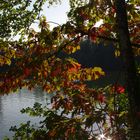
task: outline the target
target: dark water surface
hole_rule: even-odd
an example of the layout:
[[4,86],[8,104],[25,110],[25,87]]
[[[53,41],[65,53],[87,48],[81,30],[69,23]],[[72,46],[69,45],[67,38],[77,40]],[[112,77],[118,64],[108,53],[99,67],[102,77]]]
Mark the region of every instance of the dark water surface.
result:
[[32,91],[26,90],[28,89],[23,89],[17,92],[18,93],[13,93],[6,95],[0,96],[0,140],[1,140],[5,137],[4,136],[12,137],[13,133],[10,131],[9,130],[10,127],[16,125],[20,125],[20,123],[25,122],[29,120],[31,120],[31,122],[35,123],[39,122],[39,118],[36,117],[32,118],[25,114],[21,114],[20,111],[22,108],[31,107],[33,106],[35,102],[40,102],[38,103],[46,104],[47,102],[46,98],[51,98],[51,95],[43,92],[42,93],[41,89],[37,88]]

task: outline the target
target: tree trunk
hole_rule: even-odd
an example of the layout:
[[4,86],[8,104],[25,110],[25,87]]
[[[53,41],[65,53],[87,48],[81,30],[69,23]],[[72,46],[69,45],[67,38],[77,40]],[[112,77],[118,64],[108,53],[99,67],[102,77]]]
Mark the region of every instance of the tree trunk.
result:
[[129,35],[128,24],[126,8],[125,0],[115,0],[116,10],[116,19],[118,31],[119,43],[121,50],[122,55],[124,60],[126,76],[126,86],[128,94],[129,106],[130,124],[131,130],[131,134],[133,134],[131,140],[135,140],[140,139],[140,94],[138,77],[136,73],[135,59],[134,56],[132,49],[132,48]]

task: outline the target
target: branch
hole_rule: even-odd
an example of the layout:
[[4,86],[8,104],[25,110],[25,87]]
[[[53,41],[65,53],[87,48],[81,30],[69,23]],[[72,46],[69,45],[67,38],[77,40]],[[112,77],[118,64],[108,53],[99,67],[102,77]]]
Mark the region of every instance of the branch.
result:
[[[109,41],[115,42],[119,42],[119,39],[110,37],[103,36],[101,35],[97,35],[95,34],[96,37],[102,39]],[[83,35],[88,35],[88,37],[91,31],[91,27],[88,32],[84,32],[80,30],[77,30],[77,33],[79,33],[79,32]],[[140,44],[132,43],[130,44],[135,47],[140,48]]]
[[[100,38],[106,40],[115,42],[119,42],[119,39],[108,37],[98,35],[97,38]],[[131,43],[131,45],[135,47],[140,48],[140,44]]]
[[66,46],[70,44],[74,41],[83,36],[83,35],[76,37],[71,40],[63,45],[59,47],[59,49],[57,51],[50,53],[42,55],[42,58],[46,57],[45,58],[47,59],[60,53]]

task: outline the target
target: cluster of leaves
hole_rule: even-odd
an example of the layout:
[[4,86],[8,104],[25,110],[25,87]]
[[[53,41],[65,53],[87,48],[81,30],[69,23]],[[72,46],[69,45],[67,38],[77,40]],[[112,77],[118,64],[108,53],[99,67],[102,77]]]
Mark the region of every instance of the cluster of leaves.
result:
[[[42,9],[42,7],[46,1],[47,0],[9,0],[1,0],[0,3],[0,14],[1,12],[0,19],[0,38],[8,38],[12,36],[10,35],[17,35],[17,33],[22,34],[28,33],[29,28],[31,24],[35,22],[35,20],[36,20],[40,17],[40,13]],[[56,3],[56,4],[60,2],[60,0],[50,0],[48,1],[47,1],[49,5]]]
[[[51,108],[43,107],[37,102],[33,108],[22,109],[22,113],[28,113],[33,116],[39,116],[45,119],[40,123],[40,127],[36,128],[29,123],[23,124],[19,128],[15,127],[10,128],[15,132],[14,139],[59,139],[96,139],[99,133],[105,133],[106,137],[110,136],[114,139],[118,138],[123,139],[126,135],[128,130],[127,125],[129,125],[128,114],[128,104],[125,88],[117,84],[106,87],[101,89],[89,88],[86,83],[88,81],[93,81],[105,75],[104,71],[100,67],[89,68],[85,68],[75,60],[71,58],[59,57],[60,52],[64,52],[70,54],[80,49],[79,45],[82,40],[87,38],[94,42],[99,42],[103,41],[106,45],[106,42],[111,41],[118,51],[122,52],[118,46],[117,32],[116,28],[117,24],[115,19],[116,15],[114,1],[108,0],[97,0],[83,1],[76,0],[70,1],[71,9],[68,15],[69,17],[69,21],[61,26],[56,27],[52,30],[49,29],[49,26],[44,16],[40,20],[40,25],[41,31],[37,32],[30,30],[26,42],[18,42],[0,41],[0,67],[2,71],[0,74],[0,93],[2,94],[9,93],[14,90],[15,91],[20,88],[26,87],[30,90],[36,86],[41,86],[43,90],[49,93],[56,93],[51,100]],[[140,17],[139,10],[139,2],[137,1],[133,0],[126,3],[129,20],[129,28],[133,47],[139,46],[139,21]],[[9,18],[9,11],[3,8],[6,12],[2,14],[4,16],[13,21],[8,26],[2,25],[11,32],[13,28],[15,33],[23,28],[24,24],[29,25],[36,17],[32,18],[28,14],[27,18],[28,24],[24,23],[25,24],[14,23],[19,19],[12,20],[13,19],[12,15],[15,10],[19,10],[19,17],[23,19],[22,14],[30,13],[33,17],[32,11],[21,10],[24,6],[28,7],[31,2],[27,3],[20,1],[20,3],[14,4],[18,7],[11,5],[10,10],[11,18]],[[41,10],[41,6],[46,1],[36,1],[34,6],[35,13]],[[103,24],[98,28],[93,26],[98,20],[103,19]],[[4,33],[10,33],[3,28],[2,35],[5,37]],[[6,2],[2,3],[4,7]],[[23,6],[19,6],[22,2]],[[13,24],[17,28],[14,29]]]
[[[75,1],[71,1],[71,9],[69,13],[68,14],[69,19],[71,20],[71,24],[75,27],[77,32],[88,35],[90,39],[94,42],[98,43],[99,42],[103,42],[106,46],[108,43],[112,43],[118,52],[120,49],[117,38],[118,38],[117,26],[116,19],[116,12],[115,1],[105,0],[88,0],[90,1],[83,0],[82,2],[79,0],[73,0]],[[130,1],[126,1],[126,6],[128,17],[128,25],[131,41],[133,47],[134,45],[135,51],[136,52],[138,52],[137,48],[139,48],[140,46],[137,44],[139,44],[140,20],[140,10],[139,5],[140,7],[140,2],[136,0],[137,1],[134,0]],[[94,26],[96,22],[100,21],[101,19],[103,20],[103,24],[98,28],[97,28]],[[121,51],[120,51],[121,53],[123,52]]]
[[[0,85],[0,92],[3,93],[8,93],[12,90],[16,90],[20,87],[21,88],[25,86],[29,88],[30,89],[37,85],[41,85],[46,92],[52,92],[56,90],[61,90],[61,88],[65,87],[65,83],[70,84],[77,80],[78,81],[94,80],[99,78],[101,75],[105,75],[101,68],[96,67],[94,68],[81,68],[81,65],[73,59],[69,58],[60,59],[60,58],[53,56],[58,53],[58,51],[62,50],[70,52],[66,45],[68,44],[73,45],[65,40],[64,39],[64,43],[60,46],[58,46],[60,35],[56,36],[57,30],[57,28],[50,32],[46,26],[47,29],[45,31],[43,28],[39,34],[33,34],[33,31],[32,34],[32,38],[31,40],[31,35],[29,35],[29,42],[27,42],[21,46],[17,46],[19,45],[9,47],[9,51],[13,51],[14,58],[11,54],[11,59],[9,60],[11,65],[7,67],[7,61],[3,61],[1,62],[1,66],[4,70],[0,75],[1,80]],[[9,55],[8,51],[3,51],[3,53],[2,57],[6,59]],[[75,42],[79,43],[78,42],[76,37]],[[57,36],[57,40],[53,39]],[[53,40],[50,42],[51,38]],[[78,39],[79,41],[79,36]],[[8,46],[7,49],[8,50]]]
[[38,128],[35,126],[30,124],[30,122],[23,124],[18,128],[15,126],[11,127],[11,131],[15,132],[13,139],[29,139],[34,140],[41,139],[39,140],[52,139],[69,139],[67,140],[74,139],[76,140],[81,139],[83,140],[88,139],[98,139],[98,135],[101,133],[104,133],[106,137],[110,137],[114,139],[118,138],[124,138],[126,131],[125,131],[127,127],[126,123],[128,113],[127,110],[128,104],[126,94],[124,94],[124,88],[118,85],[114,86],[111,85],[103,89],[95,89],[87,87],[85,84],[79,84],[74,84],[73,89],[69,87],[64,87],[64,91],[56,92],[54,96],[52,97],[51,102],[51,108],[48,108],[48,106],[43,106],[39,103],[35,103],[33,108],[29,107],[21,110],[22,113],[26,113],[32,116],[42,117],[44,119],[40,123]]
[[[15,132],[13,139],[19,139],[17,138],[26,139],[88,139],[89,137],[96,138],[99,133],[106,133],[106,136],[112,135],[114,137],[126,133],[122,131],[124,131],[126,127],[124,121],[124,119],[126,123],[127,114],[126,107],[127,107],[126,100],[126,95],[121,93],[124,93],[124,87],[118,86],[120,85],[106,87],[105,89],[98,89],[90,88],[86,85],[85,81],[93,81],[99,78],[105,74],[102,69],[98,67],[90,68],[84,68],[75,60],[71,58],[58,58],[56,54],[61,50],[65,52],[69,53],[70,50],[66,51],[68,45],[79,44],[79,35],[73,38],[72,35],[66,37],[66,40],[62,35],[60,30],[58,27],[51,31],[49,29],[46,23],[42,23],[39,25],[43,25],[40,33],[36,33],[35,31],[32,31],[29,36],[28,42],[25,42],[23,45],[19,46],[16,44],[9,49],[11,50],[15,50],[15,58],[9,67],[9,68],[0,75],[2,80],[0,84],[1,93],[9,93],[13,90],[24,87],[31,89],[38,85],[42,87],[42,89],[49,93],[55,92],[55,94],[51,100],[51,108],[43,107],[40,104],[36,103],[33,108],[28,108],[21,111],[23,113],[27,113],[32,116],[37,116],[45,118],[41,123],[40,121],[40,126],[37,128],[29,123],[23,124],[18,128],[15,126],[10,129]],[[59,35],[54,34],[55,31],[59,32]],[[6,66],[6,63],[2,64],[3,68]],[[5,51],[4,56],[8,53]],[[70,41],[66,41],[72,39],[72,43]],[[114,98],[119,98],[115,101]],[[53,40],[50,42],[51,38]],[[60,42],[62,44],[59,46]],[[44,20],[40,21],[44,22]],[[58,38],[55,40],[54,38]]]

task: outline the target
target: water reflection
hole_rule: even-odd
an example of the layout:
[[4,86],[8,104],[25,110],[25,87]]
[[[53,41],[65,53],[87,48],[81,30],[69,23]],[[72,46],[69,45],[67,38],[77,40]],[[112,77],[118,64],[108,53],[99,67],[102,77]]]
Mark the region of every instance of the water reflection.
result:
[[21,114],[20,111],[23,108],[25,108],[29,106],[31,107],[33,106],[35,102],[37,102],[41,103],[45,105],[47,102],[46,98],[51,98],[52,95],[44,92],[39,88],[37,88],[31,91],[27,90],[28,89],[23,89],[14,94],[12,93],[8,95],[0,96],[0,140],[2,140],[5,135],[12,137],[12,132],[9,132],[9,129],[11,126],[18,125],[22,122],[25,122],[30,119],[33,123],[38,122],[38,118],[31,118],[27,115],[25,114]]
[[[3,111],[2,106],[2,100],[0,95],[0,125],[2,122],[3,118],[2,109]],[[1,132],[1,131],[0,130],[0,132]]]
[[[0,97],[0,114],[2,114],[2,110],[1,112],[2,109],[2,105],[1,96]],[[0,119],[0,121],[1,121],[1,120]]]

